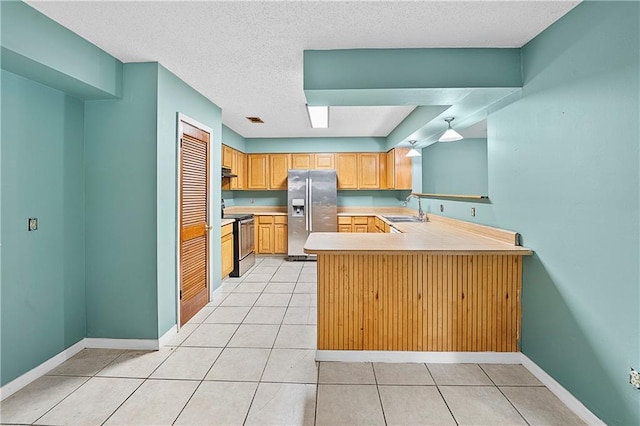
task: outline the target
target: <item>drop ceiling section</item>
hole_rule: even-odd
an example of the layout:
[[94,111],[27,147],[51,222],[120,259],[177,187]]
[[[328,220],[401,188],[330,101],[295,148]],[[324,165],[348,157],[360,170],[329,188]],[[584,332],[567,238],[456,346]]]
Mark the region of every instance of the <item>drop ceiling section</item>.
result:
[[[577,5],[580,1],[393,1],[189,1],[127,2],[27,1],[35,8],[124,62],[157,61],[223,109],[223,123],[246,137],[386,136],[412,110],[408,106],[380,107],[350,107],[332,108],[330,129],[311,129],[305,107],[306,100],[303,90],[303,51],[317,49],[475,47],[520,47]],[[250,124],[245,116],[260,116],[265,124]]]

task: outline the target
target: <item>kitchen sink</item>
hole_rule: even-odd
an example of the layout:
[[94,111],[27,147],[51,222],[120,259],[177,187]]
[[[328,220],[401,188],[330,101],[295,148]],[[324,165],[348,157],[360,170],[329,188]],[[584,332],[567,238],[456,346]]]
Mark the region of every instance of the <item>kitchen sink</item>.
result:
[[419,217],[411,216],[383,216],[383,219],[384,218],[390,222],[394,223],[411,222],[422,222]]

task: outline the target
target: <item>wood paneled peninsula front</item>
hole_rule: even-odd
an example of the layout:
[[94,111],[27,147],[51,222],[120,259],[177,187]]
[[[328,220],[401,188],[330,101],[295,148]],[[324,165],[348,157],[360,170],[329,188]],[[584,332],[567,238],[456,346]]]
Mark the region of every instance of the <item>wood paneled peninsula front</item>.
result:
[[533,254],[530,250],[517,245],[517,233],[431,215],[427,223],[393,223],[393,227],[402,232],[398,234],[372,233],[317,233],[310,236],[305,245],[305,252],[318,256],[318,325],[317,350],[480,352],[517,352],[521,318],[520,294],[522,283],[522,257]]

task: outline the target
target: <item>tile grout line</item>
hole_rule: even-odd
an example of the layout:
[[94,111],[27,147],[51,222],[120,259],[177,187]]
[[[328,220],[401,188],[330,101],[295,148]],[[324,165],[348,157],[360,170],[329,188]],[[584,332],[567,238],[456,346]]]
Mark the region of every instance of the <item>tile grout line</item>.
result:
[[371,368],[373,373],[376,389],[378,396],[381,409],[383,417],[384,424],[386,425],[388,424],[385,413],[384,406],[382,402],[379,386],[377,379],[377,376],[375,371],[374,364],[375,363],[371,362]]
[[508,402],[521,417],[527,425],[530,425],[529,421],[526,418],[510,400],[504,393],[491,377],[484,369],[481,364],[477,364],[478,366],[489,379],[500,393]]
[[429,373],[434,381],[434,383],[438,392],[442,399],[456,425],[460,424],[457,419],[447,401],[441,391],[440,386],[435,379],[429,368],[427,363],[424,363]]
[[[34,424],[43,417],[45,416],[59,405],[82,387],[88,383],[92,378],[97,377],[97,374],[112,363],[126,352],[122,349],[119,355],[118,355],[97,371],[92,375],[88,376],[74,375],[52,375],[46,374],[40,377],[48,376],[65,377],[86,377],[87,379],[63,398],[57,403],[47,410],[31,424]],[[87,347],[80,352],[73,357],[78,355],[83,352],[87,351]]]
[[[271,347],[269,350],[269,354],[263,368],[257,383],[256,388],[251,399],[248,409],[243,422],[243,425],[245,425],[247,421],[256,396],[261,382],[262,384],[262,379],[266,370],[268,363],[272,353],[279,333],[282,325],[282,321],[284,320],[284,316],[278,327],[278,330],[275,337]],[[270,281],[270,279],[265,287],[267,287]],[[264,294],[264,289],[263,291],[261,294]],[[280,267],[279,265],[276,272]],[[271,276],[275,275],[275,273]]]

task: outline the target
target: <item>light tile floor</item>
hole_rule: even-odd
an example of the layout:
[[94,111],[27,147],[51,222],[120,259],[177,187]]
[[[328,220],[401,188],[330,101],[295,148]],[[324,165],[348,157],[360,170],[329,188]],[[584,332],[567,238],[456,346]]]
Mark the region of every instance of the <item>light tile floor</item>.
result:
[[316,303],[316,262],[287,262],[277,257],[259,257],[254,268],[242,277],[227,279],[212,301],[174,336],[163,350],[154,352],[87,349],[0,403],[0,421],[4,424],[37,424],[62,425],[117,424],[122,425],[159,424],[344,425],[367,424],[411,425],[426,424],[493,425],[497,424],[564,425],[584,423],[521,365],[336,363],[315,363]]

